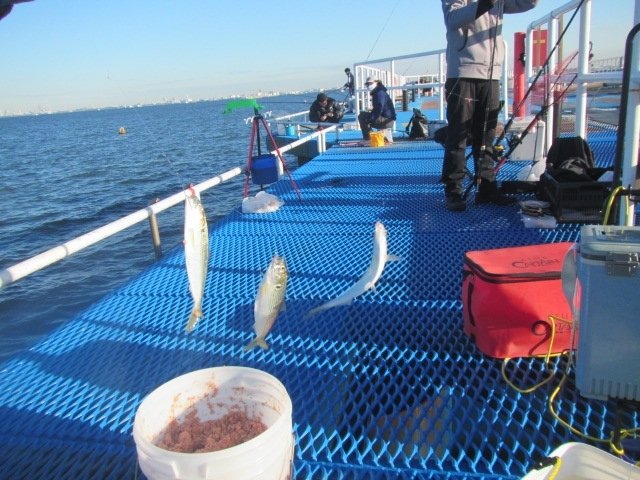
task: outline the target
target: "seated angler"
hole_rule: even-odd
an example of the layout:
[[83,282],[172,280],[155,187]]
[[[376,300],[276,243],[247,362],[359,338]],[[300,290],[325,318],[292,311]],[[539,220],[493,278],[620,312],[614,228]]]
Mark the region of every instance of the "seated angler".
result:
[[391,128],[396,118],[395,108],[392,100],[389,95],[385,86],[379,80],[368,77],[365,84],[370,93],[372,102],[372,111],[363,111],[357,116],[364,140],[369,140],[372,129],[384,129]]

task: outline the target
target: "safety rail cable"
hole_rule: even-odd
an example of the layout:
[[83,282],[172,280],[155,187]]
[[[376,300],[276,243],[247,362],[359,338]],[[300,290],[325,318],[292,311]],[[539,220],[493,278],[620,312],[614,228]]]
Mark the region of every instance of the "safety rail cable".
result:
[[[173,195],[107,224],[11,266],[5,269],[0,270],[0,288],[4,287],[70,256],[84,249],[110,237],[184,201],[186,197],[186,189]],[[202,192],[231,179],[245,172],[245,167],[236,167],[193,186],[196,191]],[[326,133],[335,130],[336,126],[330,127],[306,136],[278,149],[281,154],[317,137],[320,151],[325,151]],[[275,154],[276,149],[270,153]]]

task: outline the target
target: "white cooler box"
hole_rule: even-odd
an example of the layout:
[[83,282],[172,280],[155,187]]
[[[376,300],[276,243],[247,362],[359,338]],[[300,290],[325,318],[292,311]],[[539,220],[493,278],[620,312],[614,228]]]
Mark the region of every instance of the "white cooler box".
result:
[[595,399],[617,398],[633,400],[640,400],[640,227],[586,225],[582,227],[577,262],[577,276],[580,286],[579,292],[578,343],[576,362],[576,383],[581,395]]
[[[523,181],[538,181],[546,168],[545,133],[546,128],[544,121],[540,120],[527,134],[522,140],[522,143],[515,148],[509,159],[512,161],[518,161],[529,162],[529,164],[521,168],[517,175],[517,179]],[[509,131],[513,134],[521,135],[533,119],[533,116],[520,119],[515,119],[512,124]]]

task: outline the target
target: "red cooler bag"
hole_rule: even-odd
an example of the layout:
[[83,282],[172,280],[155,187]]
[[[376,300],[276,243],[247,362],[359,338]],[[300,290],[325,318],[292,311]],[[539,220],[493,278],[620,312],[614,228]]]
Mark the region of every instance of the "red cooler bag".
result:
[[570,306],[563,293],[560,276],[565,256],[573,242],[560,243],[467,252],[464,258],[462,293],[463,309],[463,330],[484,354],[497,358],[525,357],[553,353],[559,353],[570,348],[572,314]]

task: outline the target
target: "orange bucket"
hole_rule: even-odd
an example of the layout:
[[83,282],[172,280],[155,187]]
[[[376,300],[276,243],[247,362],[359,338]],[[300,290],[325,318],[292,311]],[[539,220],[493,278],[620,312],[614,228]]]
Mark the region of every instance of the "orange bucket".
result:
[[373,147],[379,147],[384,146],[384,133],[382,132],[371,132],[370,135],[370,145]]

